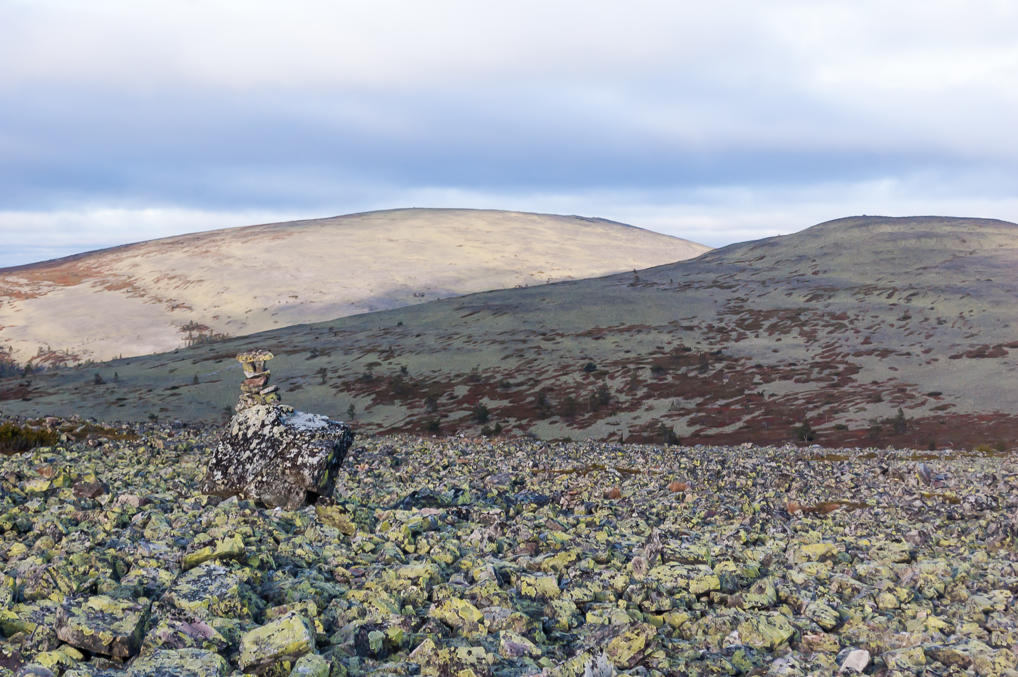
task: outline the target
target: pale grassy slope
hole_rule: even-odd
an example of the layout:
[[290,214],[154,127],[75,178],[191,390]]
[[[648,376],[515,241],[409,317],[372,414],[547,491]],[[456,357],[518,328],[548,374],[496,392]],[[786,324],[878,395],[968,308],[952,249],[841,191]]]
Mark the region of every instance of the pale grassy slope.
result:
[[[478,403],[489,410],[488,422],[514,434],[661,441],[665,429],[692,443],[786,442],[807,418],[825,445],[929,447],[1018,445],[1018,287],[1018,224],[980,219],[871,217],[837,220],[791,235],[724,247],[691,260],[606,277],[482,293],[310,325],[288,327],[195,349],[0,381],[0,414],[89,414],[105,419],[143,420],[148,417],[219,421],[237,397],[241,374],[234,354],[260,346],[276,353],[271,370],[287,404],[344,418],[353,406],[357,429],[366,432],[405,430],[479,433],[485,424],[475,416]],[[900,408],[905,425],[894,425]]]
[[139,243],[29,266],[0,270],[0,347],[8,345],[19,362],[32,358],[41,346],[72,353],[78,360],[102,360],[176,349],[184,343],[181,328],[191,321],[208,327],[209,331],[235,336],[296,324],[314,322],[480,291],[591,277],[692,258],[710,249],[692,242],[601,219],[487,210],[409,209],[365,213],[332,218],[211,231]]

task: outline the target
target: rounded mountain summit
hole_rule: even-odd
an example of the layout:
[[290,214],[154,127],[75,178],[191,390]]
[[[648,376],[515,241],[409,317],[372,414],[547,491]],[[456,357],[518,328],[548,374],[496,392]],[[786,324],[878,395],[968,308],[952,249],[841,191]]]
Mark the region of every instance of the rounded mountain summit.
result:
[[73,363],[162,352],[220,336],[237,336],[290,325],[315,322],[480,291],[599,276],[693,258],[711,249],[703,245],[604,219],[489,210],[443,209],[403,209],[209,231],[136,243],[18,267],[0,269],[0,347],[18,362]]

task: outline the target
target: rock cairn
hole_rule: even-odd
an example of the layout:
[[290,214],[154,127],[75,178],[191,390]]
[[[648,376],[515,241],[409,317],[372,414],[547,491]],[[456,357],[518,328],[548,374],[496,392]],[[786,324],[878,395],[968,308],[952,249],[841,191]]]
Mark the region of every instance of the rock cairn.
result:
[[236,407],[236,411],[241,411],[255,405],[268,405],[278,403],[280,399],[277,386],[268,384],[271,372],[265,367],[265,363],[275,356],[268,350],[253,350],[238,354],[236,358],[243,368],[245,379],[241,385],[241,396]]
[[322,415],[302,412],[280,403],[276,386],[268,386],[269,373],[264,364],[274,356],[266,350],[254,350],[237,355],[245,376],[237,411],[222,434],[213,454],[202,486],[204,492],[224,496],[236,495],[255,500],[267,506],[296,509],[332,493],[336,475],[353,440],[353,433],[347,425]]

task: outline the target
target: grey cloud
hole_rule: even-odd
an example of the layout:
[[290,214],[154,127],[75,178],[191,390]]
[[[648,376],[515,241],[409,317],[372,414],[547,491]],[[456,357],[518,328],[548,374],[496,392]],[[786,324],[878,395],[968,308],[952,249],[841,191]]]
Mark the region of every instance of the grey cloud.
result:
[[156,210],[164,222],[146,220],[138,235],[203,224],[201,214],[228,221],[248,212],[318,215],[410,205],[502,207],[598,215],[667,230],[694,228],[713,244],[772,229],[783,218],[786,230],[810,225],[794,219],[845,215],[834,211],[979,206],[1009,219],[1018,167],[1018,143],[1012,132],[1018,101],[1002,84],[1018,78],[1018,53],[1009,30],[1017,11],[998,3],[927,2],[921,14],[874,0],[838,6],[804,1],[691,3],[529,2],[500,5],[457,1],[346,3],[308,1],[293,9],[270,3],[203,2],[199,17],[187,3],[69,5],[42,1],[0,6],[0,24],[13,27],[0,53],[0,215],[0,229],[23,211],[39,215],[36,228],[72,245],[103,240],[102,209]]

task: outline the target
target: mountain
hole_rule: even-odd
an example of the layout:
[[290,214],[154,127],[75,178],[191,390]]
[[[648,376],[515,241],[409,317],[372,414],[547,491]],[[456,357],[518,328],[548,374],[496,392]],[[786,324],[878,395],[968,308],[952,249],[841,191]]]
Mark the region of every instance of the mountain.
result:
[[1018,431],[1018,225],[994,220],[933,217],[856,217],[824,223],[795,234],[728,246],[689,260],[606,277],[482,293],[310,325],[291,327],[186,350],[6,381],[0,387],[0,408],[9,413],[94,415],[107,419],[221,420],[236,398],[241,372],[232,355],[254,347],[268,348],[279,356],[269,366],[287,404],[348,419],[362,431],[504,432],[550,438],[578,437],[692,443],[817,441],[834,446],[976,447],[991,450],[1014,445]]
[[20,267],[0,269],[0,349],[19,363],[68,364],[161,352],[214,339],[408,305],[478,291],[590,277],[690,258],[710,249],[688,241],[602,219],[485,210],[405,209],[211,231],[137,243]]

